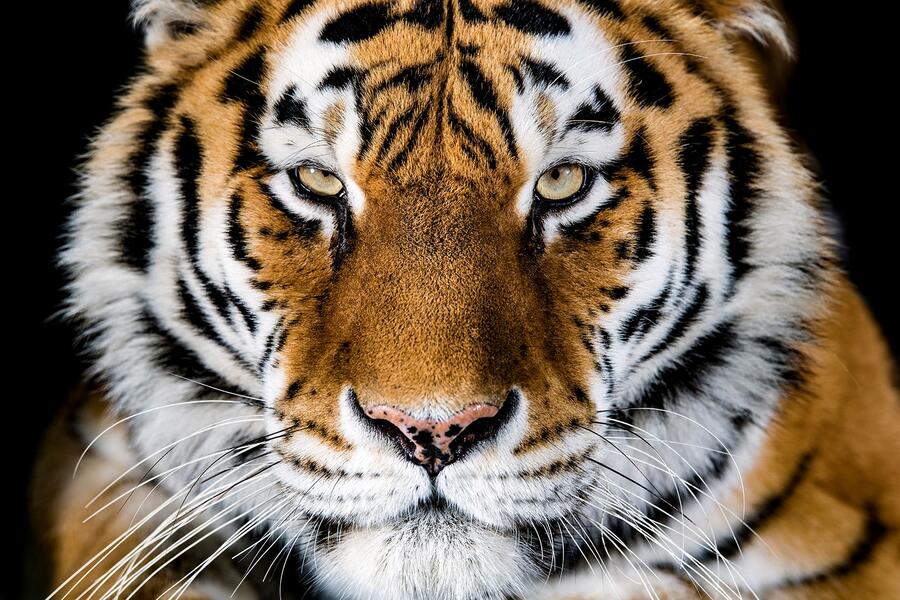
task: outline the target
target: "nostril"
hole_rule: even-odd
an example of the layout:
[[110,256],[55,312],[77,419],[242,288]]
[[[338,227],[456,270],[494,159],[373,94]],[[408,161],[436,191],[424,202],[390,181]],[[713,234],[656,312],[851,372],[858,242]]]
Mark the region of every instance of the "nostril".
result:
[[416,427],[408,426],[402,422],[398,423],[388,419],[375,416],[380,412],[373,409],[367,409],[364,413],[369,423],[373,428],[381,433],[399,447],[405,456],[412,458],[416,451],[416,443],[410,435],[410,430]]
[[398,408],[382,405],[364,408],[359,405],[358,410],[369,426],[388,438],[408,459],[426,468],[432,475],[436,475],[443,467],[460,459],[482,443],[495,436],[509,419],[517,403],[517,395],[512,391],[500,408],[487,403],[471,405],[445,419],[418,418]]

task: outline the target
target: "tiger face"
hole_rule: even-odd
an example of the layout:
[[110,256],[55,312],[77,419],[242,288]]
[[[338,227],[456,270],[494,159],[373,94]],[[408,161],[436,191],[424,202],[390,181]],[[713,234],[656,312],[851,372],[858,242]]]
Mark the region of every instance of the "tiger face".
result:
[[[605,533],[616,556],[664,561],[671,551],[640,526],[640,515],[667,513],[689,491],[697,501],[678,526],[713,518],[690,485],[733,485],[736,465],[751,458],[778,398],[795,373],[796,351],[815,308],[827,248],[813,186],[777,126],[738,33],[782,39],[774,14],[755,2],[508,0],[299,1],[263,3],[241,0],[202,3],[154,0],[137,4],[148,31],[147,67],[122,102],[121,112],[97,138],[64,259],[72,273],[72,308],[90,327],[97,368],[123,412],[149,411],[133,429],[133,443],[147,453],[170,447],[161,464],[174,466],[166,487],[211,487],[191,458],[240,447],[222,463],[246,468],[239,492],[229,490],[225,507],[282,540],[287,552],[305,551],[317,585],[336,596],[367,598],[498,598],[525,593],[531,584],[595,554]],[[663,441],[639,461],[619,449],[626,437]],[[677,547],[703,547],[702,524],[681,536]]]

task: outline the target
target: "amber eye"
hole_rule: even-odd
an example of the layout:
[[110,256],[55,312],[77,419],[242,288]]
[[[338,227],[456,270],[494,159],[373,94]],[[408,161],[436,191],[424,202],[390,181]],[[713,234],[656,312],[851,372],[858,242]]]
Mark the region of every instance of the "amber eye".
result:
[[297,179],[301,185],[309,191],[316,195],[324,197],[335,197],[343,191],[344,186],[340,179],[332,173],[315,167],[307,166],[302,166],[297,168],[295,172]]
[[543,199],[548,201],[557,202],[569,199],[582,190],[586,177],[586,172],[583,166],[576,164],[562,164],[551,168],[543,173],[537,181],[535,189],[538,195]]

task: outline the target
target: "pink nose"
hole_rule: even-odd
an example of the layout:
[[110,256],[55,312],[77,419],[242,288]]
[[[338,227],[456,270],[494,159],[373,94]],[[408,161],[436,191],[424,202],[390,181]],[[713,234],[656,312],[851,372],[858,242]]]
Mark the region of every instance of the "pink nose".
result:
[[365,415],[380,429],[390,437],[410,459],[426,468],[432,475],[436,475],[443,467],[458,459],[479,442],[483,441],[494,435],[501,424],[498,414],[502,410],[489,404],[474,404],[444,420],[418,419],[396,408],[388,406],[377,406],[364,409]]

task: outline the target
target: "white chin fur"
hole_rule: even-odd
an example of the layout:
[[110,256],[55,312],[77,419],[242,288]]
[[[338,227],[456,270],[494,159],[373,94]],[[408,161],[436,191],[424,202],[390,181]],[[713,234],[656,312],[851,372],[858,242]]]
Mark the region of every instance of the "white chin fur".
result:
[[321,589],[337,598],[376,600],[500,600],[511,594],[523,592],[536,573],[525,548],[518,546],[513,535],[506,535],[445,511],[424,511],[385,526],[343,532],[331,546],[317,551],[318,556],[313,561],[316,579]]

